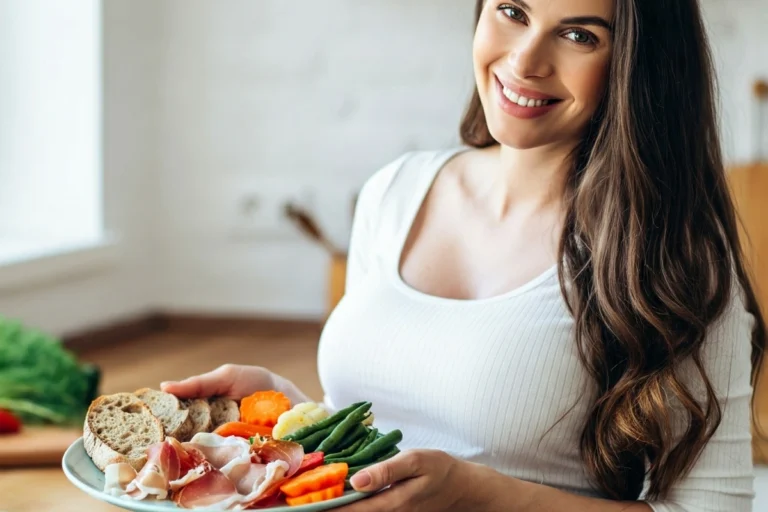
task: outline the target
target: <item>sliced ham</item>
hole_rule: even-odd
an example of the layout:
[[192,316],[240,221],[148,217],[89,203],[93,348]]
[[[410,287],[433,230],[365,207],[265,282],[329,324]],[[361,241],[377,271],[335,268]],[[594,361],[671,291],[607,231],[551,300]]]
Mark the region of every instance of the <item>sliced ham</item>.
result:
[[231,437],[223,437],[217,434],[207,433],[199,433],[194,436],[190,442],[182,444],[185,448],[190,447],[195,449],[202,453],[206,460],[216,469],[220,470],[224,475],[228,475],[232,470],[241,465],[247,465],[251,463],[252,459],[249,442],[245,439],[233,436]]
[[135,479],[137,474],[135,470],[130,464],[124,463],[116,463],[108,465],[105,469],[105,479],[104,492],[112,496],[119,497],[126,495],[126,489],[131,482]]
[[295,443],[265,439],[252,446],[244,439],[233,437],[223,437],[216,434],[198,433],[189,443],[180,443],[172,437],[147,448],[147,462],[138,474],[128,464],[114,464],[106,467],[104,491],[114,496],[138,500],[149,498],[162,499],[171,498],[180,506],[186,508],[209,508],[213,510],[242,510],[262,503],[274,495],[282,481],[296,472],[303,458],[303,448]]
[[257,455],[262,462],[267,463],[278,460],[288,463],[289,468],[285,477],[290,477],[294,475],[301,465],[304,455],[303,447],[297,443],[268,438],[263,441],[258,440],[251,446],[251,450]]
[[[276,461],[266,465],[258,464],[251,464],[256,468],[241,475],[245,480],[234,482],[220,471],[215,469],[182,489],[174,495],[174,501],[181,507],[189,509],[204,508],[212,510],[245,510],[258,501],[264,496],[266,491],[272,489],[274,485],[285,478],[285,472],[289,466],[283,461]],[[246,480],[251,486],[247,494],[237,492],[241,489],[246,490]]]
[[159,499],[164,499],[168,497],[169,489],[169,482],[178,479],[180,475],[180,462],[176,447],[170,439],[163,442],[151,445],[147,450],[147,461],[136,477],[126,488],[127,495],[136,500],[141,500],[151,496]]

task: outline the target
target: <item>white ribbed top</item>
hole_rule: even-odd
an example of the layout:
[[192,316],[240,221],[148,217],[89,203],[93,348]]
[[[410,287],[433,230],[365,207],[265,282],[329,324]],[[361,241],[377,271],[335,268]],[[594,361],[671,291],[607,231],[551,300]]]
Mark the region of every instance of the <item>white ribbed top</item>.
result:
[[[480,300],[456,300],[427,295],[412,288],[401,279],[398,269],[401,252],[413,221],[437,173],[458,150],[409,153],[370,177],[360,194],[350,243],[347,292],[323,329],[318,357],[319,373],[329,407],[335,408],[366,399],[374,403],[375,423],[383,431],[399,428],[405,433],[401,448],[440,448],[457,457],[490,466],[507,475],[586,495],[597,496],[586,477],[579,453],[579,439],[594,387],[579,358],[573,336],[573,321],[562,299],[555,266],[521,287],[499,296]],[[657,512],[702,511],[744,512],[751,510],[753,479],[749,415],[750,333],[752,318],[736,300],[710,333],[705,357],[707,369],[724,407],[724,420],[691,474],[677,485],[667,502],[650,504]]]

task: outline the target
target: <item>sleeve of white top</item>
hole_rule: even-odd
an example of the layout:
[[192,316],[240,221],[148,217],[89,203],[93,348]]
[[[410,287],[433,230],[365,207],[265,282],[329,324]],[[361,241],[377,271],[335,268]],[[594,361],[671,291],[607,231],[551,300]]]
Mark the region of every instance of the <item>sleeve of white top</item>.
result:
[[345,292],[349,292],[360,284],[368,271],[371,263],[372,249],[378,217],[382,214],[382,201],[393,181],[395,176],[408,156],[406,154],[379,170],[365,182],[358,196],[354,214],[347,259],[347,270],[345,288]]
[[733,299],[721,318],[714,324],[707,338],[703,354],[703,365],[717,395],[722,412],[722,421],[689,474],[675,485],[664,501],[647,503],[656,512],[751,512],[754,495],[754,470],[752,460],[750,417],[752,389],[750,383],[751,361],[751,335],[754,319],[746,310],[738,292],[734,294]]

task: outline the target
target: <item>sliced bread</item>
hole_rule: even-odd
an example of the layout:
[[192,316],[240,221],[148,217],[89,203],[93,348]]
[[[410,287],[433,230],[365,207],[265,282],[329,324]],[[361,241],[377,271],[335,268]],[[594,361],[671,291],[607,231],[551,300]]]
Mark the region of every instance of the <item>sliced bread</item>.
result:
[[188,411],[177,397],[171,394],[147,388],[143,388],[133,392],[136,396],[148,405],[152,412],[162,423],[167,437],[173,437],[181,441],[186,439],[193,426],[193,422]]
[[164,440],[164,430],[162,424],[153,414],[146,404],[131,393],[118,393],[111,395],[104,395],[97,398],[91,403],[85,419],[83,436],[85,450],[99,469],[104,471],[107,466],[113,463],[127,463],[139,472],[146,462],[146,451],[149,446]]
[[212,430],[225,423],[240,420],[240,414],[239,407],[236,401],[225,397],[213,397],[208,399],[211,407],[212,426]]
[[212,430],[212,425],[211,408],[208,402],[204,399],[190,399],[188,400],[183,400],[182,403],[188,410],[192,421],[192,427],[187,436],[187,440],[192,438],[196,434],[200,432],[210,432]]

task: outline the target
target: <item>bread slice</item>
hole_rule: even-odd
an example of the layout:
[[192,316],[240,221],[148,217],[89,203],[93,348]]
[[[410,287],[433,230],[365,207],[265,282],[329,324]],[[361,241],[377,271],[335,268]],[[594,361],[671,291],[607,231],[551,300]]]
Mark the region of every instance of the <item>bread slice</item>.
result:
[[208,432],[212,431],[212,423],[211,408],[208,402],[204,399],[191,399],[187,400],[183,400],[182,403],[188,410],[192,421],[192,427],[187,436],[187,440],[191,439],[197,432]]
[[222,397],[214,397],[208,399],[211,407],[212,426],[212,430],[225,423],[240,420],[240,413],[238,403],[231,399]]
[[152,412],[162,423],[167,437],[173,437],[181,441],[186,439],[193,426],[193,423],[188,411],[176,396],[171,394],[147,388],[143,388],[133,392],[136,396],[148,405]]
[[138,472],[146,463],[146,451],[149,446],[164,440],[164,432],[162,424],[152,413],[148,406],[131,393],[118,393],[111,395],[102,395],[92,402],[87,413],[83,429],[84,447],[96,466],[102,471],[111,463],[128,463]]

